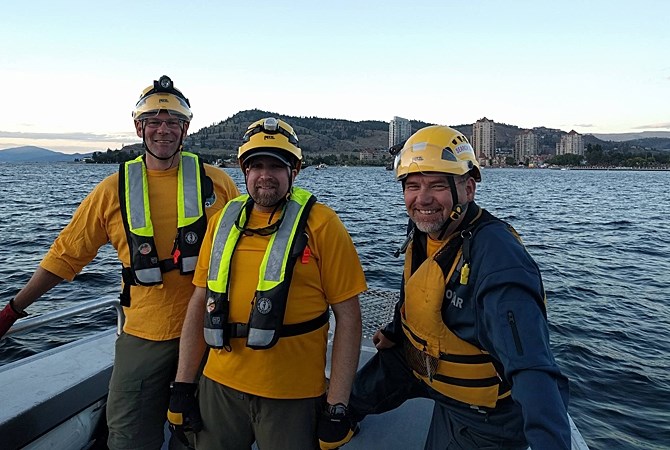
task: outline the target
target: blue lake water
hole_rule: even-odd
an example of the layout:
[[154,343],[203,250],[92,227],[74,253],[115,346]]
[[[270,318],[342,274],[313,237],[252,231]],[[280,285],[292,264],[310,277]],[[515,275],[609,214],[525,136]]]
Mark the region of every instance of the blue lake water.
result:
[[[670,449],[670,188],[670,172],[598,171],[564,171],[521,169],[485,169],[477,193],[478,203],[514,226],[543,271],[547,295],[552,344],[557,360],[572,382],[570,412],[591,449]],[[25,283],[60,230],[67,224],[75,208],[98,181],[118,169],[115,165],[61,164],[0,164],[0,259],[5,263],[1,269],[0,304],[4,305]],[[399,185],[393,181],[392,172],[379,168],[336,168],[319,170],[309,167],[299,175],[297,184],[314,192],[320,200],[336,210],[355,241],[370,287],[398,288],[402,261],[392,255],[402,242],[407,219]],[[119,263],[108,245],[73,283],[62,283],[29,309],[35,315],[102,296],[119,294]],[[0,342],[0,365],[115,325],[114,312],[87,314],[73,321],[50,325],[37,332],[15,336]],[[226,169],[243,190],[241,173],[235,169]]]

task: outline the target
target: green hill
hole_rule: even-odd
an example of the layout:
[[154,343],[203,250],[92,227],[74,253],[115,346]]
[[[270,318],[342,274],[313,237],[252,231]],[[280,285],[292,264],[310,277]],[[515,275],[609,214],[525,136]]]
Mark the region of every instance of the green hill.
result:
[[[389,122],[371,120],[358,122],[340,119],[288,116],[277,113],[255,109],[240,112],[220,122],[191,133],[185,140],[185,148],[199,153],[215,155],[224,158],[229,158],[236,155],[242,137],[249,124],[266,117],[276,117],[285,120],[293,126],[300,140],[300,145],[305,154],[314,157],[330,154],[347,154],[356,157],[361,150],[368,150],[385,152],[388,148],[388,136]],[[521,127],[496,122],[496,148],[513,148],[516,136],[522,131]],[[540,146],[547,153],[552,153],[556,144],[566,132],[561,130],[538,127],[534,129],[539,135]],[[472,134],[472,124],[448,124],[470,138]],[[432,124],[417,120],[411,120],[412,132]],[[588,134],[585,138],[585,143],[604,144],[604,142]]]
[[242,137],[249,124],[266,117],[276,117],[287,121],[294,129],[300,140],[300,147],[307,155],[328,154],[357,153],[363,150],[387,151],[389,122],[375,121],[368,121],[356,122],[347,120],[310,117],[303,117],[287,116],[273,112],[257,110],[242,111],[219,123],[199,130],[186,138],[185,147],[194,151],[228,156],[236,154]]
[[[381,152],[387,159],[389,122],[372,120],[356,122],[342,119],[289,116],[274,112],[253,109],[242,111],[220,122],[196,131],[192,130],[185,140],[185,149],[207,156],[209,160],[224,159],[235,159],[243,134],[251,123],[266,117],[275,117],[285,120],[293,126],[300,140],[300,145],[308,162],[320,161],[328,155],[336,155],[340,158],[359,159],[359,152],[366,150]],[[605,141],[587,133],[584,137],[584,145],[600,145],[604,151],[627,150],[633,151],[651,147],[659,150],[670,147],[670,138],[649,138],[625,142]],[[557,144],[566,131],[536,126],[533,130],[538,136],[541,154],[553,154]],[[524,129],[517,126],[503,123],[496,123],[496,148],[514,149],[515,139]],[[447,124],[458,130],[470,139],[472,134],[472,124]],[[432,124],[418,120],[410,120],[412,132]],[[123,150],[134,150],[141,151],[141,145],[136,146],[126,146]]]

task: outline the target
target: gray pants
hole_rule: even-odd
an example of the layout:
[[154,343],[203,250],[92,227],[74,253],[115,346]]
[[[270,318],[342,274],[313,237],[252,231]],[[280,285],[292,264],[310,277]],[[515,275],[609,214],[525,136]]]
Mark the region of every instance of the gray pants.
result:
[[444,396],[416,378],[405,362],[402,346],[398,344],[392,348],[378,351],[358,372],[355,379],[349,405],[351,411],[355,418],[360,421],[368,414],[379,414],[398,407],[407,400],[414,398],[428,398],[436,401],[424,450],[469,450],[480,449],[503,450],[520,450],[529,448],[523,432],[523,420],[521,410],[511,399],[502,402],[494,409],[486,412],[478,411]]
[[201,450],[249,450],[255,441],[260,450],[314,450],[318,448],[316,433],[316,425],[322,397],[302,399],[271,399],[247,394],[225,386],[204,376],[200,378],[198,398],[200,410],[205,428],[196,435],[196,449]]
[[164,427],[169,401],[169,383],[174,379],[178,360],[179,340],[159,341],[150,341],[123,333],[116,341],[114,365],[111,378],[107,406],[107,419],[109,431],[108,447],[113,450],[131,449],[148,450],[160,449],[164,439]]

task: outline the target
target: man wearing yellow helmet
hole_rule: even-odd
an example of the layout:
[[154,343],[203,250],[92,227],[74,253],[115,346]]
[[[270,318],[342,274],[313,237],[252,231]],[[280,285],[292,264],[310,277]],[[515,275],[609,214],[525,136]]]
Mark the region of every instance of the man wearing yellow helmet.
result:
[[[338,447],[350,440],[352,433],[347,408],[351,385],[357,366],[361,332],[361,319],[358,295],[366,289],[364,274],[350,236],[334,211],[317,201],[311,193],[292,184],[301,167],[302,154],[296,135],[290,125],[272,117],[250,124],[237,153],[248,193],[235,199],[209,224],[194,277],[195,291],[191,299],[182,335],[179,366],[168,416],[174,427],[201,430],[196,436],[197,449],[249,449],[254,441],[264,450],[305,449]],[[331,376],[327,395],[324,375],[330,308],[337,323],[334,339]],[[210,350],[195,400],[197,365],[207,345]]]
[[143,141],[146,154],[134,160],[121,164],[119,172],[107,177],[81,202],[71,221],[60,234],[30,280],[6,308],[16,313],[7,319],[5,314],[0,315],[0,336],[23,310],[64,279],[71,281],[96,255],[99,248],[108,242],[114,247],[122,264],[123,290],[121,300],[126,318],[123,332],[116,341],[115,356],[107,403],[108,443],[109,449],[160,449],[164,439],[165,412],[169,399],[169,385],[176,371],[179,338],[189,298],[193,290],[192,275],[209,217],[222,208],[228,200],[240,194],[230,177],[222,171],[203,163],[195,154],[180,151],[192,115],[189,102],[166,75],[143,91],[133,113],[136,132]]
[[539,269],[525,249],[513,228],[474,203],[476,183],[481,181],[481,171],[472,147],[460,132],[445,126],[429,126],[418,131],[408,139],[395,158],[395,178],[402,183],[405,205],[412,224],[402,251],[406,251],[401,298],[396,307],[394,320],[372,338],[379,352],[358,372],[349,405],[356,420],[393,409],[409,398],[425,397],[436,400],[425,449],[526,449],[529,445],[537,449],[571,449],[570,430],[567,414],[568,383],[557,366],[550,349],[543,286]]
[[170,77],[162,76],[159,80],[155,81],[153,85],[146,88],[142,93],[132,114],[134,120],[137,136],[142,138],[143,146],[147,154],[148,163],[158,166],[157,168],[168,168],[176,166],[178,162],[175,157],[181,148],[193,115],[190,109],[190,102],[179,90],[175,88]]

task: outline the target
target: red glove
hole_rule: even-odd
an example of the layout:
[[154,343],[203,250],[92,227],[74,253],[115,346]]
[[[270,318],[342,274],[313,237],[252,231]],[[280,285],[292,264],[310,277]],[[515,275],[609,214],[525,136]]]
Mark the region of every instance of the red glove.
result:
[[4,336],[5,334],[18,319],[27,316],[27,313],[23,312],[19,312],[14,308],[13,304],[13,300],[11,300],[1,312],[0,310],[0,337]]

